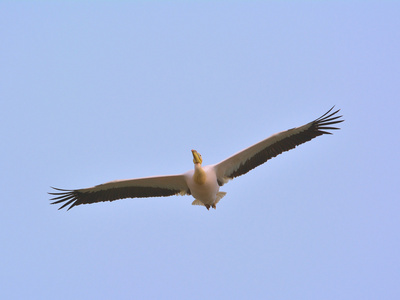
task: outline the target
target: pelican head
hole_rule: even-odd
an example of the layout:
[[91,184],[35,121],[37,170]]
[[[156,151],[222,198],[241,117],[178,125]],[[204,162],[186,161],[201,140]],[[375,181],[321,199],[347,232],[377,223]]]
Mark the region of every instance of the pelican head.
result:
[[202,164],[202,158],[200,154],[195,150],[191,150],[193,155],[193,160],[194,164]]

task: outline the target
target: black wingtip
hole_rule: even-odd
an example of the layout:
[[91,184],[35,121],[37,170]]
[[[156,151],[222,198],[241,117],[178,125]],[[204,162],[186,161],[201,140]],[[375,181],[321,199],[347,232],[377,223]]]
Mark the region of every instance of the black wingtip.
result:
[[331,107],[326,113],[312,122],[313,126],[315,126],[316,130],[321,133],[324,134],[332,134],[329,132],[324,130],[339,130],[340,128],[329,125],[333,125],[338,124],[344,121],[343,119],[339,119],[343,117],[342,115],[337,115],[337,113],[341,110],[339,109],[338,109],[332,112],[335,106]]
[[51,186],[51,188],[56,191],[50,192],[48,192],[48,194],[54,196],[54,197],[50,199],[51,203],[49,204],[58,204],[62,203],[63,205],[57,209],[60,210],[64,208],[69,205],[71,205],[67,210],[71,209],[76,203],[76,199],[74,194],[74,190],[70,190],[57,188]]

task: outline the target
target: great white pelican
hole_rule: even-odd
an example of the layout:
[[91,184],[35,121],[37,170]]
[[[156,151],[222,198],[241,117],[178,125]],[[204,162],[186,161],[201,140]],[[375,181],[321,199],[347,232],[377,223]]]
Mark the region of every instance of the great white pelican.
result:
[[329,111],[317,119],[302,126],[277,133],[253,145],[214,165],[202,166],[202,157],[196,150],[192,150],[194,169],[179,175],[157,176],[123,180],[117,180],[87,188],[72,190],[54,188],[55,192],[48,193],[56,197],[51,199],[52,204],[63,204],[59,209],[69,206],[68,210],[77,205],[94,203],[129,198],[136,198],[181,195],[192,195],[195,199],[191,204],[204,206],[208,209],[211,207],[215,209],[217,204],[226,193],[218,189],[233,178],[243,175],[272,158],[299,145],[311,140],[319,135],[332,134],[326,130],[340,129],[331,126],[344,121],[339,118],[343,117],[336,114],[341,110],[332,111],[334,106]]

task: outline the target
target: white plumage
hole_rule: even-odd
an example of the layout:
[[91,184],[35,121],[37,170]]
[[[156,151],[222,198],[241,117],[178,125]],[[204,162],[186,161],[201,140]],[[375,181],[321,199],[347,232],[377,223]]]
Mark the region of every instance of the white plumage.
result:
[[56,192],[48,193],[55,196],[52,200],[52,204],[64,203],[60,209],[70,205],[68,210],[77,205],[129,198],[139,198],[178,195],[192,195],[195,199],[191,204],[196,205],[204,205],[208,210],[211,206],[216,209],[216,205],[226,193],[218,190],[223,185],[229,180],[242,175],[272,158],[320,135],[331,133],[325,130],[335,130],[340,128],[330,126],[344,121],[337,114],[339,110],[332,112],[333,106],[329,111],[319,118],[302,126],[277,133],[237,153],[215,165],[202,166],[202,157],[197,151],[192,150],[194,169],[180,175],[158,176],[133,179],[112,181],[89,188],[69,190],[54,188]]

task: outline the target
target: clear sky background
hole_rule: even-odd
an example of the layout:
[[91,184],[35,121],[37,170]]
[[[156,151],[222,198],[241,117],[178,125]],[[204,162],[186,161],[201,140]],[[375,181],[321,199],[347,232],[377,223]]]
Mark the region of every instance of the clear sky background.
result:
[[[399,186],[400,110],[400,3],[379,1],[302,2],[254,1],[155,1],[25,2],[0,3],[0,151],[1,155],[0,270],[0,299],[400,299],[400,190]],[[334,135],[321,137],[277,157],[249,173],[230,182],[221,189],[227,193],[215,211],[191,205],[192,197],[132,199],[76,207],[68,212],[48,203],[50,187],[83,188],[116,179],[183,173],[193,167],[190,149],[196,149],[202,154],[205,164],[213,164],[277,132],[307,123],[323,114],[335,104],[346,120]]]

